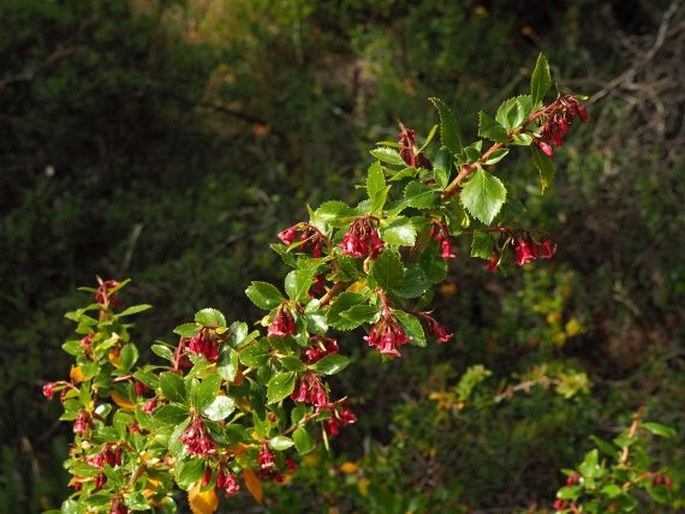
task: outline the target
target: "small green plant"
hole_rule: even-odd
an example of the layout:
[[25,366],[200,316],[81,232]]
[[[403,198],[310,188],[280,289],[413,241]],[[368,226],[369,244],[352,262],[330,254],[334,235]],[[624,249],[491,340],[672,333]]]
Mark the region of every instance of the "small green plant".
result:
[[[387,359],[398,358],[408,345],[446,344],[454,335],[435,318],[430,306],[434,288],[445,280],[449,263],[458,259],[453,240],[459,236],[470,240],[471,256],[485,260],[483,270],[494,274],[514,263],[520,267],[539,258],[552,259],[557,247],[548,235],[518,225],[517,204],[498,175],[501,161],[516,147],[529,148],[543,191],[552,185],[554,148],[562,145],[570,124],[589,119],[585,106],[573,95],[559,94],[548,104],[543,103],[552,84],[547,60],[541,54],[532,73],[530,93],[502,102],[494,117],[480,111],[477,141],[465,145],[457,120],[443,100],[431,98],[441,120],[420,145],[414,130],[401,124],[398,142],[383,142],[370,152],[376,160],[369,167],[364,186],[368,197],[355,206],[331,200],[309,211],[309,219],[282,230],[272,248],[291,269],[281,287],[254,280],[246,290],[247,297],[265,314],[253,327],[242,321],[228,321],[218,309],[201,309],[191,322],[175,327],[178,343],[157,342],[150,347],[162,363],[139,365],[139,351],[131,339],[129,317],[151,307],[147,305],[121,306],[119,293],[127,281],[99,280],[92,303],[66,315],[77,324],[75,337],[62,346],[75,360],[69,379],[44,385],[45,396],[58,394],[64,409],[63,419],[73,423],[74,441],[65,465],[71,476],[72,497],[63,503],[62,512],[78,514],[101,512],[117,514],[154,509],[176,512],[176,490],[186,491],[194,514],[214,512],[218,507],[220,494],[231,497],[244,487],[258,502],[263,500],[263,481],[285,482],[297,466],[295,456],[309,454],[356,420],[350,399],[333,397],[327,378],[344,370],[351,360],[341,352],[333,332],[363,329],[365,341]],[[557,374],[551,378],[543,371],[533,381],[574,392],[586,386]],[[485,374],[474,369],[455,391],[455,402],[465,399]],[[431,144],[439,132],[440,145]]]

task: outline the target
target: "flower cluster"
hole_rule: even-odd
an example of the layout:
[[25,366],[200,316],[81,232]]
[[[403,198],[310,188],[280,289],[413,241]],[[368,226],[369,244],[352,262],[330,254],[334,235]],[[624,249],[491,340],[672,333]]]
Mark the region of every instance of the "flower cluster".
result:
[[355,423],[357,419],[356,415],[352,412],[350,408],[345,405],[332,408],[331,413],[331,417],[326,421],[325,428],[328,435],[333,436],[338,436],[341,427]]
[[328,239],[314,226],[309,223],[303,222],[292,226],[280,232],[277,236],[282,242],[288,246],[298,243],[298,248],[305,252],[309,253],[316,258],[323,256],[323,250],[329,246]]
[[284,304],[279,307],[279,308],[271,322],[268,328],[267,337],[285,338],[296,333],[296,328],[293,316],[289,308]]
[[400,147],[399,153],[405,163],[409,166],[417,168],[432,169],[432,164],[422,151],[416,152],[415,143],[416,134],[414,129],[407,128],[402,124],[400,123],[399,143]]
[[374,260],[383,248],[384,244],[380,237],[377,226],[379,221],[375,218],[370,216],[365,216],[354,221],[344,236],[340,245],[343,255],[350,256],[356,258],[364,258],[369,257]]
[[400,353],[397,347],[408,343],[412,338],[407,336],[404,329],[395,317],[386,309],[384,309],[381,319],[374,325],[371,328],[369,335],[364,337],[370,346],[376,347],[381,354],[399,357]]
[[434,221],[430,231],[430,237],[437,241],[441,249],[440,257],[446,260],[453,258],[457,258],[449,238],[449,233],[443,224]]
[[189,339],[187,347],[190,353],[197,355],[201,355],[209,362],[216,362],[219,357],[219,351],[220,347],[219,342],[219,338],[216,333],[205,328]]
[[190,423],[181,436],[180,441],[187,447],[189,453],[203,457],[216,453],[216,444],[207,433],[200,417],[195,415]]
[[338,353],[339,349],[338,343],[336,339],[319,335],[311,337],[312,345],[304,351],[303,362],[306,364],[313,364],[327,355]]
[[220,466],[217,473],[216,485],[218,489],[223,490],[226,497],[234,496],[240,491],[240,486],[236,478],[231,471],[224,467],[225,466]]
[[551,239],[546,238],[539,242],[536,241],[530,237],[523,236],[514,240],[513,245],[517,265],[521,266],[528,262],[535,260],[540,256],[545,259],[551,259],[555,252],[556,252],[557,246]]
[[572,96],[566,96],[560,98],[554,108],[546,116],[542,125],[540,133],[536,136],[535,143],[545,155],[552,158],[554,151],[551,143],[556,147],[561,146],[569,125],[575,118],[579,118],[582,123],[589,121],[589,114],[586,107],[580,103]]
[[299,384],[290,396],[294,401],[301,402],[315,406],[318,410],[328,404],[328,395],[326,390],[318,375],[308,370],[302,377],[298,379]]

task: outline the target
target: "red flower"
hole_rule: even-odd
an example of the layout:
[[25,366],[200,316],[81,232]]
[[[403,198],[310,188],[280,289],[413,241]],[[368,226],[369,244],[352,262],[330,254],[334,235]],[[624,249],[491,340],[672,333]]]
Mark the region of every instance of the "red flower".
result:
[[542,250],[542,254],[543,258],[547,259],[551,259],[556,252],[558,246],[550,238],[546,238],[539,245]]
[[216,453],[216,444],[205,431],[205,428],[199,416],[195,416],[183,433],[180,438],[180,440],[186,447],[191,454],[197,455],[202,457]]
[[219,357],[219,345],[216,336],[209,334],[206,329],[203,329],[189,340],[188,349],[192,354],[201,355],[209,362],[216,362]]
[[567,507],[567,503],[562,500],[558,499],[554,502],[553,507],[556,510],[565,510]]
[[42,390],[43,395],[48,399],[52,399],[54,394],[54,389],[57,384],[54,382],[49,382],[45,384],[44,383]]
[[157,405],[157,398],[156,396],[147,400],[143,407],[143,411],[144,413],[149,415],[156,409]]
[[223,490],[226,497],[230,497],[235,495],[240,491],[240,486],[235,477],[229,470],[224,468],[225,467],[220,467],[217,476],[217,488]]
[[487,272],[492,273],[497,273],[498,269],[499,257],[500,257],[498,252],[493,252],[493,253],[490,259],[486,264],[485,268]]
[[325,356],[331,354],[338,353],[339,349],[337,341],[335,339],[318,335],[312,338],[313,344],[304,351],[304,358],[302,359],[305,364],[313,364]]
[[350,256],[356,258],[364,258],[368,257],[375,259],[383,248],[384,244],[380,238],[378,230],[376,226],[377,222],[372,218],[368,216],[367,217],[359,218],[353,223],[345,234],[340,245],[343,255]]
[[528,241],[524,238],[519,238],[515,243],[514,249],[516,257],[516,261],[517,265],[521,266],[530,261],[534,260],[537,256],[536,248]]
[[114,499],[111,504],[109,514],[128,514],[129,511],[124,502],[118,499]]
[[268,328],[267,335],[269,337],[285,338],[296,333],[296,327],[294,319],[290,310],[287,306],[281,305]]
[[81,346],[85,348],[89,348],[92,344],[93,336],[89,334],[89,335],[84,336],[80,341]]
[[456,255],[449,240],[449,234],[446,228],[439,222],[435,221],[431,228],[430,234],[441,246],[441,250],[440,257],[446,260],[452,258],[456,258]]
[[448,333],[446,328],[431,316],[425,313],[422,313],[421,316],[425,319],[428,324],[428,330],[430,334],[436,337],[436,342],[441,344],[447,342],[453,337],[454,333]]
[[320,379],[315,373],[308,371],[299,379],[299,386],[295,388],[290,397],[295,401],[311,404],[319,409],[328,404],[328,395]]
[[325,427],[327,433],[331,436],[338,436],[340,428],[349,424],[354,424],[357,420],[356,415],[346,406],[342,406],[339,411],[337,407],[332,410],[332,417],[327,420]]
[[96,292],[95,296],[95,300],[97,304],[105,305],[110,302],[110,297],[112,293],[111,290],[115,288],[119,285],[119,282],[115,280],[106,280],[108,281],[101,282]]
[[432,162],[421,152],[416,153],[415,144],[415,130],[404,127],[404,125],[400,123],[401,130],[399,134],[399,140],[400,148],[399,153],[405,163],[409,166],[418,168],[422,168],[430,170],[432,169]]
[[81,410],[78,414],[74,422],[73,430],[75,434],[85,434],[88,428],[93,428],[94,424],[90,415],[86,410]]
[[381,354],[399,357],[400,353],[397,349],[397,347],[405,344],[412,339],[406,335],[404,329],[388,310],[383,316],[379,322],[372,326],[370,333],[363,338],[368,341],[369,345],[377,348]]
[[273,458],[273,455],[266,442],[264,442],[260,450],[258,458],[261,470],[267,470],[271,469],[275,467],[275,462]]
[[299,242],[299,248],[303,251],[311,253],[313,257],[317,258],[323,256],[323,249],[329,246],[328,239],[314,226],[309,223],[302,222],[290,227],[280,232],[277,236],[287,247]]

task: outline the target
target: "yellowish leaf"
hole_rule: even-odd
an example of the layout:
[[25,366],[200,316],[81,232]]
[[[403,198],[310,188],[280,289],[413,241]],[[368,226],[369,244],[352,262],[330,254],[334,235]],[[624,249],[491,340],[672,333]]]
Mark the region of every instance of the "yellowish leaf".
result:
[[348,292],[359,293],[363,291],[364,289],[368,287],[363,280],[358,280],[350,285],[346,290]]
[[73,383],[76,384],[83,382],[85,379],[85,377],[80,367],[76,366],[71,368],[70,373],[70,378]]
[[348,462],[343,463],[340,467],[340,471],[344,473],[351,474],[356,473],[359,469],[356,463],[348,461]]
[[205,491],[201,491],[201,483],[198,481],[188,493],[188,498],[190,507],[193,514],[211,514],[217,511],[219,500],[214,487]]
[[126,399],[119,395],[116,391],[112,390],[110,393],[110,395],[115,404],[116,404],[121,408],[125,410],[134,411],[136,407],[134,403]]
[[244,469],[242,473],[242,477],[248,490],[257,502],[261,503],[263,499],[263,494],[262,485],[260,480],[252,470],[248,469]]

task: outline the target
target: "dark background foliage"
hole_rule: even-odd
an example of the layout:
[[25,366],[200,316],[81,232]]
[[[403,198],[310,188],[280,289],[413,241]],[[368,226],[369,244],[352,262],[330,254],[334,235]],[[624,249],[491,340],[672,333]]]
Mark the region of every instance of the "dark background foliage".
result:
[[[589,447],[588,434],[614,435],[636,407],[647,404],[649,417],[682,429],[685,395],[683,335],[685,267],[683,260],[683,149],[685,17],[682,1],[466,2],[383,0],[292,1],[164,0],[153,2],[6,0],[0,3],[0,386],[0,511],[35,512],[57,504],[68,493],[60,463],[68,449],[68,427],[56,421],[59,411],[40,396],[41,385],[70,371],[59,346],[71,329],[61,315],[84,299],[76,287],[93,284],[95,276],[133,278],[129,301],[152,303],[156,308],[138,319],[137,341],[142,349],[158,338],[170,340],[171,329],[203,306],[215,306],[234,319],[257,319],[242,292],[250,279],[280,280],[282,270],[267,247],[277,231],[307,216],[305,207],[331,198],[356,199],[354,186],[374,141],[396,138],[398,119],[425,134],[436,119],[426,97],[441,96],[458,112],[464,132],[474,138],[478,109],[493,110],[503,99],[526,90],[529,71],[539,50],[546,52],[562,89],[589,95],[593,122],[576,132],[560,154],[556,190],[544,197],[527,188],[534,171],[522,160],[507,165],[507,178],[526,198],[526,222],[554,233],[560,249],[554,262],[496,277],[486,276],[465,247],[435,301],[438,314],[457,334],[455,343],[409,353],[400,361],[382,366],[362,347],[360,333],[343,339],[343,346],[357,361],[337,383],[340,393],[354,395],[361,422],[336,442],[336,454],[373,462],[383,479],[362,504],[340,496],[342,477],[318,469],[315,478],[274,493],[271,510],[289,512],[294,504],[313,511],[335,504],[342,510],[373,509],[373,500],[396,509],[429,509],[424,499],[444,497],[473,508],[547,506],[562,479],[558,468],[573,466]],[[594,385],[590,396],[570,401],[540,390],[496,407],[464,415],[446,424],[428,394],[454,385],[469,364],[483,363],[498,381],[549,362],[587,372]],[[679,484],[685,477],[683,434],[669,447],[659,447]]]

